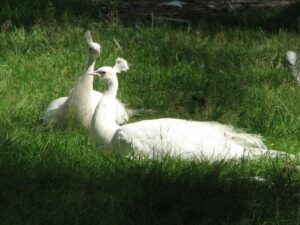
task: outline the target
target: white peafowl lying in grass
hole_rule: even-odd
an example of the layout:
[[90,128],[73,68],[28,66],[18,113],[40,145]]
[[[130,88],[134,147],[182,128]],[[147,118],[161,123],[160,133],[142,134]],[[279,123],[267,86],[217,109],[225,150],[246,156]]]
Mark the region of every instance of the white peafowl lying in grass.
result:
[[293,76],[300,85],[300,62],[298,60],[297,53],[293,51],[288,51],[286,54],[286,58],[289,63],[292,70],[292,74]]
[[116,118],[115,114],[116,106],[116,97],[118,89],[118,82],[117,73],[128,70],[128,66],[126,60],[118,58],[114,67],[104,66],[89,74],[99,77],[105,81],[107,85],[107,89],[96,108],[92,119],[91,130],[91,135],[96,144],[105,144],[109,146],[110,151],[120,152],[128,150],[131,150],[134,155],[140,155],[152,158],[158,158],[167,155],[174,157],[179,157],[185,159],[190,159],[195,157],[201,159],[218,160],[237,159],[243,157],[253,158],[266,155],[274,157],[286,154],[276,151],[268,150],[259,136],[236,131],[232,126],[225,125],[215,122],[199,122],[168,118],[141,121],[121,126],[116,123]]
[[[50,103],[45,111],[44,115],[42,119],[44,123],[52,125],[65,126],[75,121],[80,123],[83,127],[88,128],[90,127],[92,116],[96,106],[100,99],[102,98],[103,94],[97,91],[93,90],[93,76],[89,76],[88,73],[94,71],[95,62],[100,54],[101,48],[98,43],[93,42],[91,35],[88,30],[85,35],[88,46],[87,61],[84,71],[82,75],[77,82],[75,86],[71,91],[69,97],[62,97],[54,100]],[[147,112],[149,110],[135,109],[126,109],[124,105],[118,100],[116,100],[116,119],[119,124],[125,123],[129,118],[129,117]]]

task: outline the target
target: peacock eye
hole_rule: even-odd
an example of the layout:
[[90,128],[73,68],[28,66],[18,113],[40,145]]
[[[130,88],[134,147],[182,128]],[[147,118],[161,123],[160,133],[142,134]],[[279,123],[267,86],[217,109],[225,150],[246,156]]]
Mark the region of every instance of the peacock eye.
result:
[[89,47],[89,51],[92,51],[94,49],[91,47]]

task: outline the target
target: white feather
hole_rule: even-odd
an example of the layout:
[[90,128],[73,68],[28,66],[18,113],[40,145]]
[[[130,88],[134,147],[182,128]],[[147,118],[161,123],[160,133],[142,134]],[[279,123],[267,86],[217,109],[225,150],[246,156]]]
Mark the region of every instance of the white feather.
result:
[[114,67],[113,67],[116,72],[116,73],[125,72],[129,69],[129,67],[127,61],[121,58],[117,58],[115,63]]
[[297,53],[293,51],[288,51],[286,54],[286,58],[290,65],[292,71],[292,75],[296,80],[300,85],[300,72],[299,70],[300,64],[298,60]]
[[[142,110],[141,114],[137,112],[129,113],[136,110],[137,109],[129,109],[125,108],[124,104],[119,101],[121,100],[116,99],[116,122],[119,124],[123,124],[127,122],[131,116],[142,114],[148,110]],[[97,91],[93,91],[92,94],[92,112],[93,114],[95,110],[97,105],[101,99],[103,95],[102,93]]]
[[47,107],[46,112],[48,112],[54,110],[55,110],[60,107],[64,104],[68,97],[61,97],[59,98],[54,100],[50,102],[48,106]]
[[[258,155],[267,154],[267,150],[258,145],[255,145],[251,142],[256,138],[255,142],[259,143],[263,142],[258,138],[249,134],[245,135],[235,132],[228,126],[213,122],[199,122],[168,118],[163,119],[147,120],[121,126],[116,132],[112,140],[113,146],[117,149],[121,150],[126,149],[133,149],[135,155],[145,155],[151,158],[158,158],[162,156],[167,155],[189,159],[195,158],[213,160],[221,160],[234,159],[244,157],[257,157],[257,149],[259,149]],[[237,136],[240,141],[235,141]],[[249,136],[252,140],[248,140]]]
[[286,57],[287,61],[291,64],[289,65],[295,66],[297,60],[297,56],[296,52],[292,51],[288,51],[286,54]]

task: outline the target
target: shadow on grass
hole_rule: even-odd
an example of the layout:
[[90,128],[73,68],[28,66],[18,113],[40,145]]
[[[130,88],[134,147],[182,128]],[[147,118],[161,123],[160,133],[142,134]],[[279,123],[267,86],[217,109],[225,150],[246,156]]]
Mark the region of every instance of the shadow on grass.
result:
[[258,167],[253,164],[245,162],[239,164],[231,163],[186,162],[168,159],[160,161],[136,160],[131,160],[124,158],[104,156],[99,164],[85,164],[81,162],[76,162],[71,158],[58,159],[50,155],[57,151],[54,146],[50,147],[41,162],[32,168],[29,162],[25,162],[24,156],[19,159],[14,153],[22,152],[29,147],[14,145],[8,140],[1,145],[1,154],[7,151],[12,152],[0,166],[1,175],[0,184],[1,201],[0,208],[0,218],[1,224],[87,224],[126,224],[130,225],[167,224],[186,224],[259,224],[265,222],[285,221],[289,224],[297,224],[297,203],[295,196],[299,187],[293,182],[295,171],[283,169],[272,163],[266,171],[268,181],[262,181],[252,178]]
[[260,27],[264,30],[272,32],[282,28],[287,29],[293,31],[299,32],[300,10],[300,2],[298,2],[286,7],[281,8],[272,10],[267,10],[257,13],[255,11],[245,14],[238,15],[234,15],[222,17],[210,18],[223,26],[233,26],[233,27],[237,26],[247,28],[256,28]]

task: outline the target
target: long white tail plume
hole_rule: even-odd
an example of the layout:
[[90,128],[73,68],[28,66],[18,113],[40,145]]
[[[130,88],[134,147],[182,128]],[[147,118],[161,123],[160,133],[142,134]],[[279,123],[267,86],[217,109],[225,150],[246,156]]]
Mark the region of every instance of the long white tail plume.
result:
[[226,133],[227,137],[231,140],[243,146],[252,147],[256,148],[267,149],[267,146],[264,144],[262,136],[252,134],[242,133]]
[[132,116],[145,115],[149,115],[154,114],[158,111],[151,109],[126,109],[127,113],[130,117]]
[[249,148],[248,151],[249,152],[248,155],[250,158],[251,159],[257,159],[263,156],[271,158],[276,158],[293,160],[297,160],[299,159],[299,155],[297,155],[281,151],[268,149],[260,148]]
[[117,73],[119,73],[123,71],[124,71],[124,72],[128,70],[129,68],[128,64],[126,60],[121,58],[117,58],[116,61],[116,62],[113,68],[115,69]]

